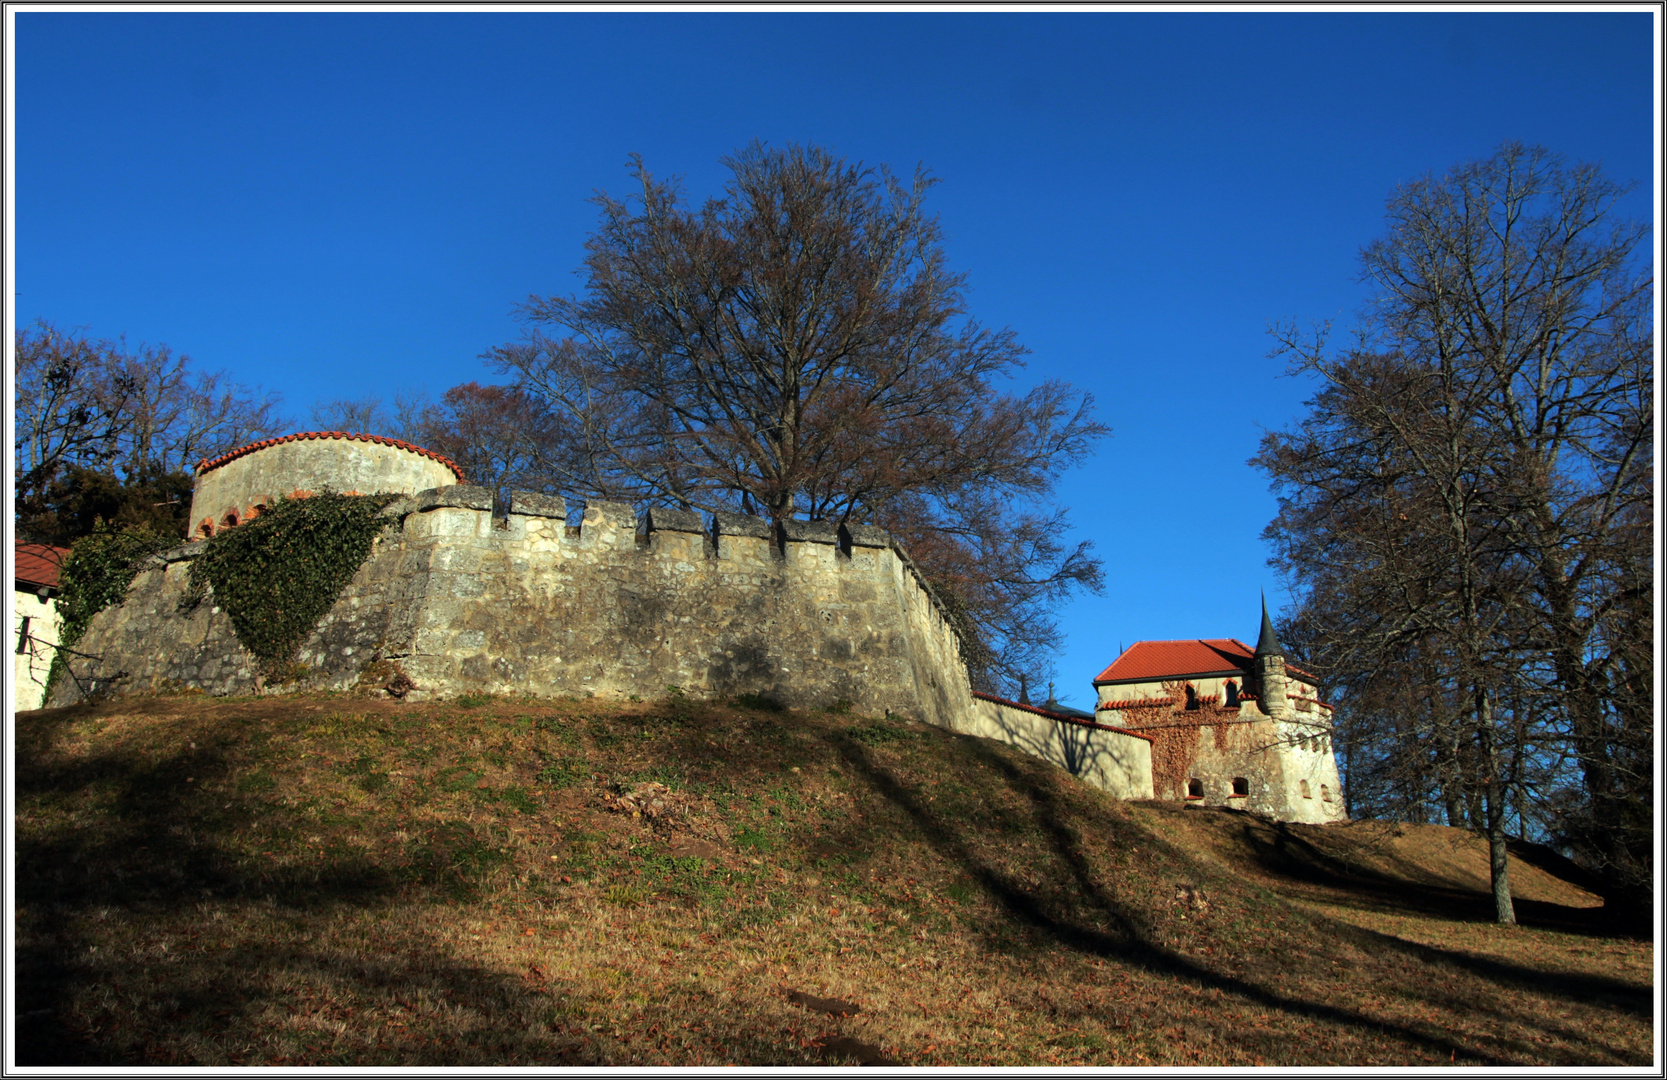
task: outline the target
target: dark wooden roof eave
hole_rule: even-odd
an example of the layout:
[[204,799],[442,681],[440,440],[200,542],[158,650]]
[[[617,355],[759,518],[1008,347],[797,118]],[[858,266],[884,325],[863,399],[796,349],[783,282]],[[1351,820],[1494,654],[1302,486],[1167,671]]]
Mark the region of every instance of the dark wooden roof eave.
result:
[[1182,679],[1244,676],[1252,673],[1248,667],[1213,671],[1151,675],[1133,678],[1102,680],[1097,679],[1092,682],[1094,686],[1161,682],[1165,680]]
[[[1253,670],[1249,668],[1235,669],[1201,672],[1152,675],[1135,678],[1108,680],[1095,679],[1092,683],[1095,687],[1113,685],[1129,685],[1143,683],[1160,683],[1167,680],[1247,676],[1252,674]],[[1288,675],[1306,684],[1317,687],[1318,681],[1307,673],[1288,664],[1285,670]]]

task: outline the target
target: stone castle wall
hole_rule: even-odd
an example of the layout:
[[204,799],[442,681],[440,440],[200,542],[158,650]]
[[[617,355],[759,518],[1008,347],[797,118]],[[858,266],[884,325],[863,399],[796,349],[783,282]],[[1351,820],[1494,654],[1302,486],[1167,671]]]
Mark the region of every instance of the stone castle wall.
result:
[[[403,671],[420,695],[483,692],[538,695],[661,696],[673,685],[696,695],[764,694],[792,707],[814,707],[846,702],[861,711],[894,711],[953,728],[972,701],[956,634],[903,554],[880,529],[796,522],[775,536],[769,523],[741,515],[718,515],[715,535],[693,514],[652,509],[640,524],[628,505],[591,503],[578,528],[569,528],[563,500],[517,492],[506,517],[494,517],[487,490],[451,485],[402,500],[383,512],[397,519],[303,646],[296,688],[349,689]],[[52,703],[65,704],[90,689],[128,690],[176,683],[220,694],[254,691],[256,668],[211,597],[192,608],[186,601],[188,563],[200,545],[187,545],[158,558],[135,578],[126,602],[97,615],[77,649],[100,659],[77,659]]]
[[965,733],[995,739],[1032,755],[1058,764],[1078,778],[1122,799],[1153,799],[1152,740],[1136,734],[1095,723],[1062,721],[1023,706],[977,694],[975,702],[958,729]]

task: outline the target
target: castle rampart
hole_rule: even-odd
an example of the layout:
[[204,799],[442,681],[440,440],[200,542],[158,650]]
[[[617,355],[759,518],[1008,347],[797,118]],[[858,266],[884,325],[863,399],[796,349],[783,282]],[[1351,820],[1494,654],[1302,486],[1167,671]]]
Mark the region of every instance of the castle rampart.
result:
[[[452,484],[402,499],[383,511],[396,520],[299,651],[296,687],[346,690],[400,670],[415,686],[415,695],[485,692],[543,695],[660,696],[672,685],[700,695],[759,694],[799,708],[848,702],[858,710],[895,711],[953,728],[972,700],[956,634],[915,572],[882,530],[792,522],[773,535],[770,523],[743,515],[719,514],[711,531],[692,513],[652,508],[641,520],[625,505],[593,501],[577,528],[566,525],[567,507],[560,498],[513,492],[507,516],[494,516],[488,490]],[[97,615],[77,649],[100,660],[76,659],[54,702],[74,700],[76,687],[119,678],[119,690],[178,683],[222,694],[256,689],[255,666],[211,596],[192,608],[185,598],[188,563],[198,545],[189,545],[155,561],[136,577],[125,603]]]
[[1154,797],[1152,762],[1153,738],[1104,724],[1063,717],[1043,709],[976,692],[973,707],[959,729],[966,733],[998,740],[1033,755],[1059,764],[1077,777],[1123,799],[1149,799]]

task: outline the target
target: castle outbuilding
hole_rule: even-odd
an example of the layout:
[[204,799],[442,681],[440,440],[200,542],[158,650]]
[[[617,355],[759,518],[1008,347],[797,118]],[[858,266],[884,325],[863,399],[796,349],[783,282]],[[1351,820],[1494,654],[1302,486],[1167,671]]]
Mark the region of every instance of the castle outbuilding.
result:
[[70,549],[41,544],[15,542],[14,547],[13,634],[14,648],[12,687],[13,708],[18,711],[38,708],[42,703],[52,660],[58,643],[60,620],[57,601],[60,591],[61,566]]
[[1152,738],[1153,789],[1156,797],[1260,812],[1282,820],[1325,822],[1347,819],[1332,745],[1332,707],[1319,699],[1315,676],[1286,662],[1264,603],[1259,638],[1255,649],[1234,638],[1135,642],[1093,680],[1099,699],[1095,715],[1100,722]]

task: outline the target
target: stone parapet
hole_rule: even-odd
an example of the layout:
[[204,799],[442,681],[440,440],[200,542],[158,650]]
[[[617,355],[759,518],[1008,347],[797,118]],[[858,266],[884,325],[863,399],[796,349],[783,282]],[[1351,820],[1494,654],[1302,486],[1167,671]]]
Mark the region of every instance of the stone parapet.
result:
[[665,531],[691,533],[704,535],[707,531],[701,517],[697,512],[672,508],[651,507],[643,513],[644,532]]
[[[578,529],[565,527],[567,507],[559,500],[513,492],[507,517],[493,518],[490,489],[446,484],[413,495],[296,656],[303,669],[295,687],[340,690],[382,685],[395,670],[415,684],[417,696],[486,692],[535,695],[659,696],[671,685],[707,697],[757,692],[798,708],[847,703],[865,711],[898,713],[953,727],[972,702],[956,634],[899,550],[879,543],[882,531],[797,522],[772,544],[770,523],[749,515],[718,514],[711,539],[697,514],[657,508],[646,513],[641,531],[629,505],[592,500]],[[83,659],[56,699],[66,703],[91,688],[140,689],[168,682],[225,694],[255,689],[255,668],[212,596],[193,607],[186,599],[185,564],[156,562],[136,578],[126,602],[96,616],[79,649],[98,659]]]
[[510,516],[524,516],[554,519],[564,522],[568,515],[568,509],[565,501],[562,497],[511,488],[509,512]]
[[416,512],[424,512],[441,508],[453,508],[490,511],[493,505],[493,495],[490,488],[480,486],[457,484],[426,489],[415,494]]
[[721,536],[738,536],[763,539],[771,539],[773,535],[769,522],[758,516],[718,511],[713,514],[715,532]]
[[822,521],[802,521],[789,519],[779,523],[779,536],[782,543],[796,542],[824,544],[837,546],[840,542],[838,527],[833,523]]

